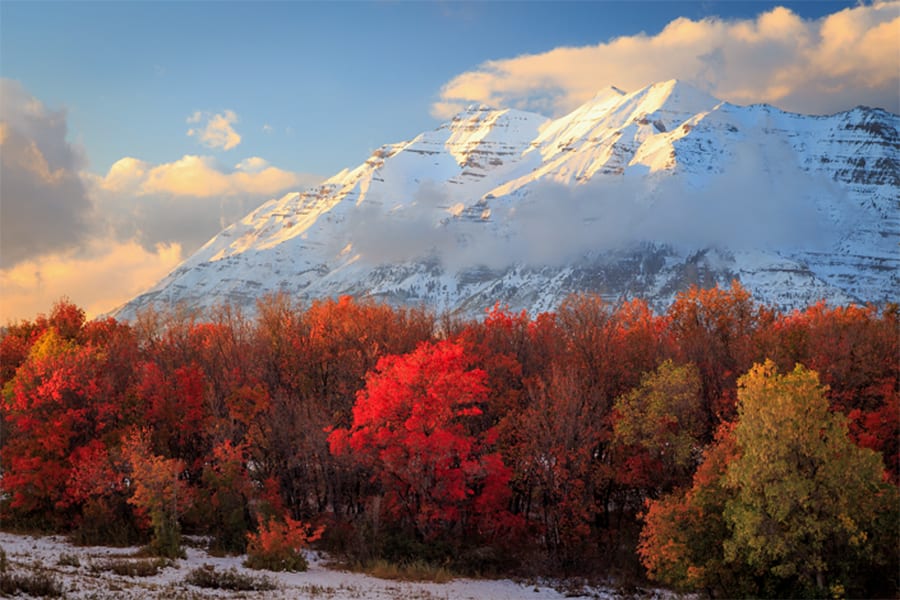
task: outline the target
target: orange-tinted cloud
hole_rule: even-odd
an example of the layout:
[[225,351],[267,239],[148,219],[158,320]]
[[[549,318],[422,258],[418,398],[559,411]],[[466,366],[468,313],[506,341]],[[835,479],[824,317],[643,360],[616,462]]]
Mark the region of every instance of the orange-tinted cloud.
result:
[[322,178],[314,175],[290,172],[273,166],[260,157],[248,157],[232,167],[221,165],[213,157],[188,155],[170,163],[154,164],[132,157],[126,157],[114,163],[105,176],[83,174],[91,196],[117,239],[138,241],[148,251],[161,243],[179,243],[186,253],[190,254],[223,228],[236,221],[265,201],[289,191],[304,189],[320,182]]
[[[64,110],[50,110],[15,81],[0,78],[0,228],[0,324],[8,318],[32,318],[65,294],[92,314],[110,310],[150,286],[220,230],[265,201],[284,192],[313,186],[323,178],[279,169],[260,157],[248,157],[232,167],[219,164],[212,157],[187,155],[171,163],[153,164],[129,156],[119,160],[102,176],[83,171],[86,162],[81,149],[67,142],[67,118]],[[223,146],[235,142],[224,136]]]
[[10,269],[0,270],[0,325],[22,319],[32,319],[39,313],[48,313],[56,300],[65,296],[85,310],[90,318],[112,310],[148,288],[177,266],[183,258],[179,244],[160,245],[150,252],[133,241],[120,242],[110,239],[95,239],[77,251],[48,254],[22,262]]
[[304,188],[318,183],[322,179],[317,176],[286,171],[269,165],[267,161],[258,157],[251,157],[240,162],[232,169],[223,168],[210,156],[187,155],[173,162],[154,165],[132,157],[126,157],[114,163],[105,176],[96,181],[107,192],[142,195],[161,194],[202,198],[243,195],[262,196],[270,197],[289,189]]
[[598,89],[611,85],[632,91],[653,83],[674,78],[690,82],[720,98],[740,104],[763,102],[774,104],[786,110],[809,113],[830,113],[864,104],[900,112],[900,2],[892,1],[848,8],[818,20],[804,20],[787,8],[779,7],[751,19],[737,20],[705,19],[697,21],[679,17],[655,35],[640,34],[621,37],[594,46],[557,48],[544,53],[486,62],[477,69],[456,76],[442,88],[439,100],[432,107],[433,115],[446,119],[470,102],[527,109],[559,116],[590,99]]

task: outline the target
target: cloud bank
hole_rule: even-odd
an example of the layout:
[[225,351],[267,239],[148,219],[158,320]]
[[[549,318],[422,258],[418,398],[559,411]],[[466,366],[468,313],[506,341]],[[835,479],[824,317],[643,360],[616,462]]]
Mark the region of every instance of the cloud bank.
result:
[[[456,202],[446,188],[426,181],[408,204],[385,211],[380,203],[364,204],[346,218],[347,236],[334,241],[330,250],[337,255],[348,242],[361,261],[374,265],[402,262],[415,258],[431,257],[452,272],[477,267],[501,269],[517,264],[554,267],[596,258],[602,253],[630,252],[646,243],[666,245],[685,253],[708,247],[726,248],[733,251],[770,249],[808,251],[828,251],[839,241],[841,233],[827,214],[836,206],[850,220],[857,218],[840,187],[824,175],[805,172],[788,144],[761,146],[751,141],[733,145],[733,158],[722,174],[710,178],[699,190],[688,185],[686,180],[668,177],[662,185],[648,177],[598,177],[574,187],[542,180],[520,189],[514,202],[503,200],[491,206],[490,222],[452,218],[448,209]],[[772,177],[760,178],[759,173],[769,171]]]
[[674,78],[685,80],[721,99],[740,104],[767,102],[785,110],[811,114],[830,114],[862,104],[900,112],[900,2],[892,1],[848,8],[817,20],[804,20],[787,8],[778,7],[753,19],[731,20],[708,18],[697,21],[679,17],[655,35],[640,34],[620,37],[594,46],[556,48],[547,52],[485,62],[476,69],[458,75],[442,87],[439,100],[432,105],[432,114],[439,118],[449,118],[471,102],[524,109],[557,116],[568,112],[590,99],[597,90],[612,84],[631,92],[653,83]]
[[[0,324],[15,318],[31,318],[65,294],[93,315],[110,310],[153,284],[220,230],[273,196],[318,184],[322,177],[283,170],[254,155],[231,166],[225,165],[208,156],[187,155],[173,162],[154,164],[130,156],[117,161],[104,176],[90,173],[82,150],[67,141],[67,122],[65,110],[51,111],[15,81],[0,78],[0,228]],[[220,141],[223,148],[230,143],[227,135]]]
[[32,319],[40,312],[48,312],[54,302],[65,295],[85,310],[90,318],[110,310],[129,300],[163,277],[184,259],[179,244],[161,245],[149,251],[134,242],[120,242],[96,237],[77,250],[43,255],[18,264],[13,268],[0,270],[0,287],[3,291],[0,301],[0,324],[5,324],[7,320],[22,318]]
[[160,244],[179,244],[186,253],[191,253],[226,226],[238,220],[263,202],[290,190],[304,189],[320,182],[321,177],[286,171],[273,166],[260,157],[250,157],[231,167],[224,166],[211,157],[187,155],[171,163],[153,164],[129,156],[117,161],[104,176],[84,175],[92,197],[108,221],[111,230],[118,240],[136,240],[148,252]]

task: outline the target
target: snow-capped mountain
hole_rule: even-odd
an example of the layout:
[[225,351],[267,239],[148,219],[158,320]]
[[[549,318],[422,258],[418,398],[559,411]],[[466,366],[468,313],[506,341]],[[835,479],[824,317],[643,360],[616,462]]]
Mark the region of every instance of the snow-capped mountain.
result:
[[227,300],[253,312],[256,298],[278,290],[305,299],[346,294],[478,315],[496,302],[536,312],[553,308],[572,291],[595,291],[613,301],[642,295],[661,309],[683,288],[739,280],[760,300],[789,309],[824,299],[832,303],[897,301],[900,278],[900,116],[882,110],[861,107],[831,116],[794,115],[767,105],[737,106],[719,100],[674,79],[629,94],[611,86],[566,116],[553,120],[532,113],[472,106],[448,122],[409,141],[382,146],[357,168],[340,172],[317,187],[269,201],[218,234],[159,283],[121,308],[116,316],[129,319],[143,306],[182,303],[201,309]]

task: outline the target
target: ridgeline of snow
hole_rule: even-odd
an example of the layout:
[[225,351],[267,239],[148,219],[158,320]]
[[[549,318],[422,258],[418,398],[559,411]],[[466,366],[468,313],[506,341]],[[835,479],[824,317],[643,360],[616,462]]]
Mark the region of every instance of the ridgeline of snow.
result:
[[267,202],[216,236],[157,285],[118,310],[117,317],[131,319],[142,306],[182,302],[200,309],[228,300],[253,312],[256,297],[279,290],[304,299],[350,294],[478,315],[497,301],[532,311],[552,309],[571,291],[595,291],[614,301],[641,295],[662,309],[685,287],[741,280],[759,300],[784,308],[799,307],[823,299],[833,303],[895,301],[900,284],[900,116],[863,107],[827,117],[791,114],[767,105],[735,106],[674,79],[629,93],[610,87],[557,121],[523,111],[471,106],[447,123],[406,142],[382,146],[357,168],[340,172],[317,187]]

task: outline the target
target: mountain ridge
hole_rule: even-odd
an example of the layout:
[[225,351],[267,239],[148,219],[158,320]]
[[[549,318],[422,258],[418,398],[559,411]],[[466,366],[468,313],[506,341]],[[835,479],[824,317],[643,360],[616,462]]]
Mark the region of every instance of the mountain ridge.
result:
[[610,87],[567,115],[554,119],[520,110],[470,106],[446,123],[403,142],[383,145],[355,169],[344,169],[316,187],[267,202],[221,232],[155,286],[114,313],[129,319],[144,305],[182,303],[202,309],[227,300],[252,311],[256,297],[268,292],[284,292],[304,299],[345,294],[378,298],[397,304],[418,303],[475,316],[497,301],[532,311],[550,310],[572,291],[596,292],[612,300],[642,295],[660,309],[689,284],[708,285],[739,279],[760,299],[789,310],[822,299],[835,303],[891,301],[900,287],[898,247],[900,240],[900,117],[882,109],[856,108],[824,117],[788,113],[768,105],[739,106],[723,102],[681,81],[669,80],[629,93]]

